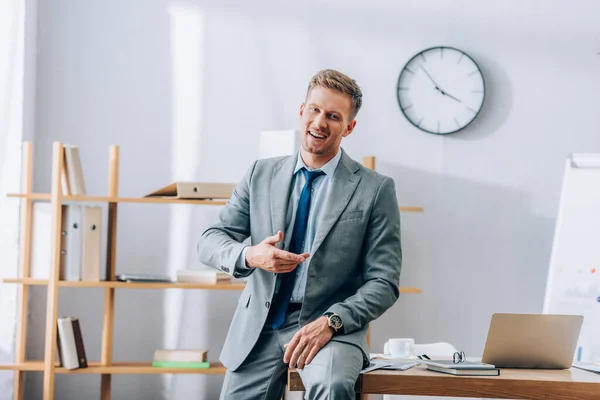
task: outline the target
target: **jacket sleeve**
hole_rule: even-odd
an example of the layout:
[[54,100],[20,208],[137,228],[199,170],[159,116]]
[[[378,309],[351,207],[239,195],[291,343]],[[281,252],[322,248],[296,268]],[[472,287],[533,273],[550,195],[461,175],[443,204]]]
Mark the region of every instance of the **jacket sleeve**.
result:
[[243,277],[248,276],[255,270],[241,265],[240,260],[244,249],[248,245],[243,243],[250,235],[250,184],[257,162],[256,160],[243,178],[236,186],[229,201],[223,208],[219,214],[217,222],[203,232],[197,245],[197,250],[200,261],[204,264],[223,271],[234,277]]
[[380,186],[375,197],[373,206],[364,238],[363,265],[363,284],[354,295],[339,303],[334,304],[326,311],[335,313],[341,317],[343,324],[343,333],[345,334],[353,332],[363,327],[380,316],[395,303],[399,296],[399,282],[402,258],[400,230],[400,214],[393,180],[387,176]]

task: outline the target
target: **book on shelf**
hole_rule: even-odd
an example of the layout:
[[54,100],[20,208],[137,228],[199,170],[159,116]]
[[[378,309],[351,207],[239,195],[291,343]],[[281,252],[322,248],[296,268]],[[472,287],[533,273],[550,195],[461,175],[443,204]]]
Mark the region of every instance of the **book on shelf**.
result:
[[207,360],[208,354],[207,350],[193,349],[157,349],[154,354],[154,358],[152,364],[154,367],[165,368],[209,368],[211,363]]
[[61,179],[63,194],[68,195],[73,195],[86,196],[86,189],[82,166],[79,148],[77,145],[70,145],[66,144],[63,146],[64,150],[64,164],[63,173]]
[[188,362],[203,362],[207,361],[208,351],[204,350],[188,349],[157,349],[154,353],[154,361],[165,361]]
[[226,199],[230,198],[235,187],[235,184],[231,183],[192,182],[175,182],[146,195],[145,197],[159,197],[177,199]]
[[62,191],[63,195],[72,195],[72,192],[70,187],[69,176],[68,167],[67,152],[66,148],[63,147],[63,170],[61,176],[61,183]]
[[195,270],[189,269],[181,269],[176,271],[177,278],[177,282],[202,283],[210,284],[227,283],[232,281],[232,277],[228,274],[217,270],[212,268],[203,268]]
[[87,368],[88,364],[80,326],[78,318],[70,317],[60,317],[57,319],[58,341],[58,352],[61,365],[66,369],[71,370],[79,368]]

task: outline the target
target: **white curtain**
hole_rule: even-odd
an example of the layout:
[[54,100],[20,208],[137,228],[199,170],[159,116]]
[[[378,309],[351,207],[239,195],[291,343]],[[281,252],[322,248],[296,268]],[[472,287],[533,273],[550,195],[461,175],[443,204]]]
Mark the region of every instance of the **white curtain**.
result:
[[[15,199],[7,199],[6,194],[10,192],[19,192],[20,186],[21,150],[23,135],[23,108],[25,4],[24,0],[0,0],[0,277],[16,277],[18,262],[19,204]],[[14,361],[14,333],[17,309],[16,304],[18,285],[10,284],[1,284],[0,291],[0,363]],[[12,389],[13,372],[3,370],[0,376],[0,400],[8,400],[12,398]]]

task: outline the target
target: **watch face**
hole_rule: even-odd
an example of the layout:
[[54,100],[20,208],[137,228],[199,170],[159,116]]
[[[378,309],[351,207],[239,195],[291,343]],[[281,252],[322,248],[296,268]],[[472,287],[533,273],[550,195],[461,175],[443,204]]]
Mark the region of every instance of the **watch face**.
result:
[[331,325],[335,330],[339,330],[342,326],[342,322],[341,318],[337,315],[332,315],[329,320],[330,320]]
[[436,134],[447,134],[456,132],[464,128],[472,122],[479,113],[483,105],[485,96],[485,84],[481,71],[473,59],[463,52],[457,49],[449,47],[434,47],[423,51],[414,56],[406,65],[401,72],[398,80],[397,91],[397,99],[402,112],[414,126],[426,132]]

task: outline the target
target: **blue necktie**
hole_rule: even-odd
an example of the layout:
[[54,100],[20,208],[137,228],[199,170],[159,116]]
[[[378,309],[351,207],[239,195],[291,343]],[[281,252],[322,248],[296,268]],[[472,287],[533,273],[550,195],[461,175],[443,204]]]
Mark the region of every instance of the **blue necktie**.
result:
[[[309,171],[304,168],[302,170],[305,177],[305,184],[303,188],[299,199],[289,251],[296,254],[302,254],[302,246],[305,238],[311,199],[311,187],[314,180],[325,172],[321,171]],[[272,328],[277,330],[284,322],[287,309],[293,289],[296,276],[296,268],[293,271],[281,274],[281,283],[273,305],[273,310]]]

